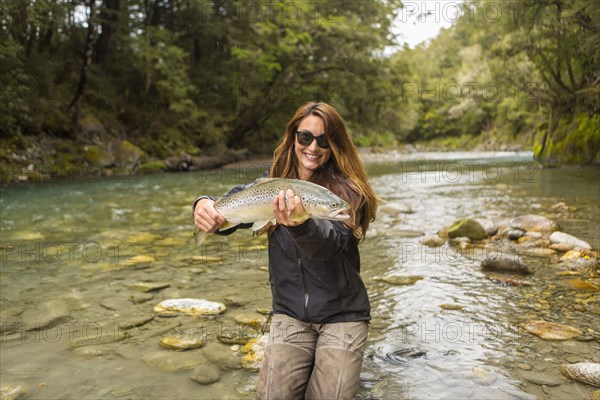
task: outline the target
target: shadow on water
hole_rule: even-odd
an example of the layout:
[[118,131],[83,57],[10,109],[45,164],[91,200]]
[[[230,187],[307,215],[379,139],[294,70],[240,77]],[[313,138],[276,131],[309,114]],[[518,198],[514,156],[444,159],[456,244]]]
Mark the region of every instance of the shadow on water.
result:
[[[256,163],[205,172],[107,179],[95,182],[59,182],[3,189],[0,201],[2,263],[0,269],[0,374],[3,386],[22,387],[30,398],[252,398],[256,375],[239,368],[239,345],[220,345],[217,335],[256,332],[240,322],[246,316],[257,318],[270,307],[265,239],[241,231],[227,238],[213,237],[198,249],[192,241],[191,203],[197,193],[221,194],[233,185],[259,177],[268,165]],[[438,247],[424,246],[422,234],[431,235],[460,218],[478,216],[497,222],[522,214],[543,214],[557,221],[565,231],[599,247],[598,167],[565,167],[543,170],[531,161],[531,154],[513,153],[428,154],[367,164],[376,193],[387,203],[361,247],[363,277],[371,295],[373,319],[361,377],[360,398],[513,398],[517,399],[588,397],[592,387],[571,382],[557,372],[560,363],[598,360],[597,293],[567,287],[554,260],[524,258],[534,274],[527,278],[531,286],[504,286],[490,280],[478,267],[485,252],[475,246],[463,248],[446,243]],[[229,311],[211,319],[183,317],[155,318],[152,309],[160,300],[184,297],[201,298],[226,303]],[[537,318],[576,326],[587,334],[581,341],[547,342],[525,332],[518,325]],[[159,348],[158,341],[164,335],[201,337],[207,343],[204,348],[179,353]],[[191,370],[198,365],[218,366],[217,382],[202,385],[190,379]],[[81,338],[108,338],[107,342],[81,345]],[[394,283],[381,277],[397,276]]]

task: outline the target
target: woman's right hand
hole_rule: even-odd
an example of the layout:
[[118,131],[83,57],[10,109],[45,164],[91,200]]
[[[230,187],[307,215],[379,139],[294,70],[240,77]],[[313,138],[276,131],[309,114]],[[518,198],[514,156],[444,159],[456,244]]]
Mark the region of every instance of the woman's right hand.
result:
[[206,198],[197,201],[194,212],[194,221],[196,226],[205,233],[213,233],[221,227],[226,222],[225,218],[216,211],[214,207],[214,200]]

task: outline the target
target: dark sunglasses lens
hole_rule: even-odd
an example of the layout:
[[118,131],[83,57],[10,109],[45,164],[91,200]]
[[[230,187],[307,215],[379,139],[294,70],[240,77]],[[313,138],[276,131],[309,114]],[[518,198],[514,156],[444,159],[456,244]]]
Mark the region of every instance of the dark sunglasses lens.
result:
[[298,141],[301,145],[305,146],[309,146],[312,143],[313,137],[310,133],[306,132],[297,132]]
[[319,146],[323,148],[329,148],[329,144],[324,134],[317,137],[313,136],[311,133],[303,131],[298,131],[300,132],[297,132],[298,141],[301,145],[306,146],[310,146],[311,142],[312,144],[313,138],[317,140],[318,147]]
[[328,148],[329,146],[329,144],[325,136],[326,135],[322,135],[316,138],[318,146],[319,146],[322,148]]

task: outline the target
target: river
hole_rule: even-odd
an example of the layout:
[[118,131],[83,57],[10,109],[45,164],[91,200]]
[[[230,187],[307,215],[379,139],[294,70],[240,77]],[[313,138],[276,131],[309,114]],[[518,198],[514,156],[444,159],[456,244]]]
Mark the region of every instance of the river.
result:
[[[225,331],[254,333],[234,321],[239,316],[263,317],[259,312],[270,309],[265,237],[253,238],[249,232],[238,232],[227,238],[211,237],[202,248],[193,246],[191,203],[198,193],[219,195],[235,184],[247,182],[261,175],[269,164],[248,162],[213,171],[145,176],[122,174],[100,180],[93,177],[3,188],[1,197],[0,342],[0,386],[19,389],[27,398],[52,399],[142,398],[146,399],[253,398],[257,374],[239,368],[239,346],[220,344],[216,335]],[[588,398],[594,387],[570,381],[557,370],[560,363],[600,362],[598,292],[569,286],[557,257],[523,257],[533,274],[525,278],[530,286],[506,286],[493,281],[479,268],[484,252],[479,246],[444,244],[435,248],[423,245],[422,240],[463,217],[484,217],[497,223],[522,214],[541,214],[554,220],[565,231],[600,249],[600,171],[597,166],[542,168],[533,162],[530,153],[422,153],[415,155],[381,155],[367,162],[370,179],[377,194],[387,202],[361,247],[363,277],[372,299],[372,320],[358,398],[381,399],[466,398],[511,399]],[[153,306],[164,299],[190,297],[226,303],[229,309],[218,318],[154,317]],[[536,319],[573,325],[585,333],[576,340],[545,341],[524,331],[519,325]],[[163,335],[184,335],[206,340],[205,348],[183,352],[161,349],[157,343]],[[218,381],[203,385],[189,378],[196,365],[219,365]],[[382,277],[405,277],[403,284],[390,284]],[[598,278],[579,277],[597,285]]]

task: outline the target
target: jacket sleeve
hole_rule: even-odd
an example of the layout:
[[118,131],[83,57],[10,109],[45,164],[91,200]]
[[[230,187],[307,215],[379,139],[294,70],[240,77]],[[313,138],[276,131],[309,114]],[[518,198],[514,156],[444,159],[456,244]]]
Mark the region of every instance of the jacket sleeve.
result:
[[[221,197],[228,197],[234,194],[251,187],[256,183],[258,179],[245,185],[241,185],[233,187]],[[241,224],[231,228],[223,231],[217,230],[215,234],[224,236],[229,235],[234,232],[238,229],[243,228],[248,228],[252,226],[252,224]],[[206,198],[210,199],[214,201],[218,198],[211,196],[206,195],[202,195],[195,199],[192,205],[192,212],[193,214],[198,201]],[[268,177],[268,171],[261,176],[261,178]]]
[[355,240],[352,232],[340,221],[309,219],[300,225],[295,227],[285,227],[286,230],[301,250],[310,257],[316,259],[324,261],[333,258],[337,254],[344,249],[350,240]]

